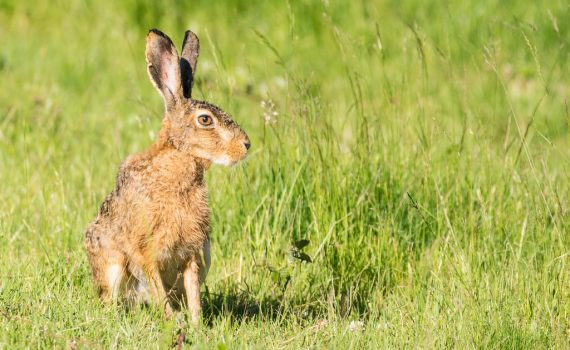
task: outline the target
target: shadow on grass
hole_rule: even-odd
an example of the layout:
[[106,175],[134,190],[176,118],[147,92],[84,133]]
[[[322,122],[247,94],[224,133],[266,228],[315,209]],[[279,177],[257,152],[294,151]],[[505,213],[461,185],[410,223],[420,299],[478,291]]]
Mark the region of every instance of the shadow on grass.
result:
[[249,293],[233,289],[224,291],[224,293],[210,293],[207,289],[203,296],[202,303],[204,320],[210,326],[215,319],[222,317],[229,317],[233,322],[237,322],[255,319],[275,320],[279,317],[282,317],[285,306],[284,299],[280,299],[273,297],[265,297],[260,300],[253,298]]

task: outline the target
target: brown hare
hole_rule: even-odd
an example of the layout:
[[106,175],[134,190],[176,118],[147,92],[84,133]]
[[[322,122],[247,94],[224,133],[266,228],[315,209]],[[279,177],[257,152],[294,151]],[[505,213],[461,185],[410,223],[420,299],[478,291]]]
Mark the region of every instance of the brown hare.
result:
[[246,157],[250,144],[248,136],[223,110],[209,103],[192,99],[191,94],[199,51],[198,37],[191,31],[186,32],[180,58],[170,38],[156,29],[151,29],[146,38],[146,57],[148,73],[153,84],[163,97],[165,105],[165,115],[156,142],[147,151],[128,157],[120,167],[114,188],[101,205],[97,218],[86,229],[84,242],[96,287],[103,302],[115,302],[121,297],[147,301],[150,296],[152,302],[164,306],[167,316],[172,314],[174,301],[185,303],[188,308],[192,322],[198,322],[201,314],[200,287],[210,267],[209,214],[207,189],[203,175],[212,163],[232,165]]

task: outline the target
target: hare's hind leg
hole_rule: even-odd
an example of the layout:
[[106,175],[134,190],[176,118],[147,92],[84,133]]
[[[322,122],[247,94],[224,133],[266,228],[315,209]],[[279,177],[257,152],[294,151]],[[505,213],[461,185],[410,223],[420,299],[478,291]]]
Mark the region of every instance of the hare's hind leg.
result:
[[125,279],[125,297],[127,305],[130,309],[141,304],[146,305],[150,304],[150,297],[149,286],[147,280],[143,278],[139,279],[133,275],[132,271],[127,271]]
[[99,273],[94,274],[94,279],[99,295],[103,302],[108,303],[115,303],[118,301],[121,294],[125,290],[126,275],[124,263],[114,260],[100,261],[104,259],[100,259],[95,263],[102,265],[95,268],[92,262],[92,267],[94,271],[97,269]]
[[104,302],[109,303],[117,301],[122,290],[124,289],[126,272],[125,259],[122,253],[110,246],[107,233],[104,229],[96,224],[92,224],[88,229],[86,233],[84,242],[92,272],[94,283],[100,297]]
[[107,296],[104,298],[112,300],[114,303],[118,300],[120,293],[124,290],[125,284],[125,265],[117,262],[109,264],[106,268],[106,284]]

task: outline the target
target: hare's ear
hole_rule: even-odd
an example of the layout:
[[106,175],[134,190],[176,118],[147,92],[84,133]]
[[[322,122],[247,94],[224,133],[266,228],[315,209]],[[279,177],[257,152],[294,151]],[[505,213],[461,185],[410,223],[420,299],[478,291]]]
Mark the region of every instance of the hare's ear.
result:
[[189,30],[185,34],[180,61],[181,75],[184,97],[189,98],[191,97],[191,92],[194,80],[194,76],[196,71],[197,60],[199,55],[199,40],[195,33]]
[[178,54],[174,45],[168,36],[156,29],[151,29],[147,35],[146,44],[146,57],[148,73],[153,84],[163,97],[167,109],[173,107],[182,96],[182,90],[180,68]]

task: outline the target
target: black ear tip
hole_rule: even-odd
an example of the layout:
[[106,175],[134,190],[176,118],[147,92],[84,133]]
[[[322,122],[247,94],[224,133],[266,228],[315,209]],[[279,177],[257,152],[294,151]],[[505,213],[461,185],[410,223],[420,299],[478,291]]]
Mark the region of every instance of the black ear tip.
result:
[[185,43],[189,38],[191,38],[195,41],[198,41],[198,37],[194,32],[190,30],[186,30],[185,32],[184,39]]
[[151,35],[152,34],[156,35],[166,40],[170,43],[172,44],[172,40],[166,34],[159,30],[155,28],[151,28],[153,29],[150,29],[147,35],[147,37]]

